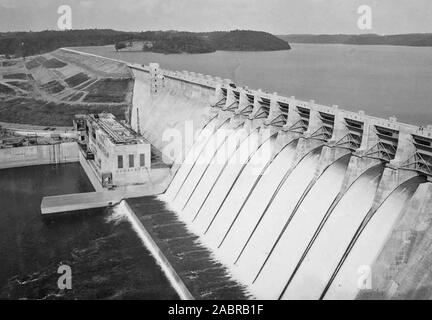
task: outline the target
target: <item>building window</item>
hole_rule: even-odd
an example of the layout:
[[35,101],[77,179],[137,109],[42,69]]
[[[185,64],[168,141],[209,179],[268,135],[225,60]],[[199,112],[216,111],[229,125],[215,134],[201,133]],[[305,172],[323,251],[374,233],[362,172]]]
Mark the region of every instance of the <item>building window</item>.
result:
[[118,167],[119,169],[123,169],[123,157],[124,156],[120,155],[118,157]]
[[129,155],[129,167],[132,168],[134,167],[134,155]]
[[140,154],[140,167],[144,167],[145,165],[145,156],[144,154]]

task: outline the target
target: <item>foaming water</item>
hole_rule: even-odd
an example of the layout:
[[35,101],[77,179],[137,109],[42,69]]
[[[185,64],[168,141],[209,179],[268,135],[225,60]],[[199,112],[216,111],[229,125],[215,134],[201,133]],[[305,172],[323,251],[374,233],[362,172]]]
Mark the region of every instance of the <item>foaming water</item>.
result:
[[264,261],[284,224],[305,190],[314,177],[320,154],[319,152],[312,152],[305,156],[291,173],[272,199],[272,204],[259,214],[261,220],[256,221],[256,225],[253,233],[237,263],[239,271],[247,282],[252,282],[261,265]]
[[[324,299],[354,299],[361,289],[366,284],[361,280],[367,280],[367,277],[372,277],[371,271],[371,267],[388,237],[393,227],[400,215],[405,205],[411,198],[417,189],[420,183],[425,181],[419,177],[415,177],[398,187],[384,202],[375,212],[355,242],[355,243],[343,262],[340,269],[325,295]],[[373,282],[372,287],[367,289],[373,289]]]
[[329,166],[322,174],[303,200],[295,214],[287,226],[278,243],[252,287],[254,292],[259,292],[260,296],[265,299],[277,299],[282,291],[284,286],[287,282],[295,267],[322,219],[341,189],[349,161],[349,156],[344,156]]
[[117,205],[113,207],[113,208],[110,212],[105,218],[105,222],[107,223],[111,223],[115,225],[121,224],[120,223],[128,220],[127,216],[121,209],[120,211],[118,205]]
[[300,265],[293,277],[283,292],[282,299],[319,299],[339,261],[348,245],[365,216],[371,208],[383,170],[383,166],[377,166],[368,170],[359,177],[350,187],[332,211]]
[[164,259],[162,254],[156,244],[151,240],[151,236],[148,235],[143,227],[140,223],[138,219],[127,205],[125,201],[123,201],[119,204],[113,208],[116,217],[127,220],[131,225],[133,229],[144,245],[154,258],[156,262],[160,267],[171,285],[178,294],[182,300],[187,300],[191,299],[191,295],[184,285],[181,283],[173,272],[172,268],[168,265]]

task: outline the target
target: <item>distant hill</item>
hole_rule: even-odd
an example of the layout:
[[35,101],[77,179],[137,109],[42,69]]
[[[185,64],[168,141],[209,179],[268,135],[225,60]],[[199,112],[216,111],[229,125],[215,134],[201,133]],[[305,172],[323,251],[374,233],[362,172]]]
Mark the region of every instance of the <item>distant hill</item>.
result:
[[198,53],[213,52],[217,50],[263,51],[282,50],[290,49],[289,43],[275,36],[265,32],[236,30],[229,32],[219,32],[199,33],[172,31],[125,32],[106,29],[88,29],[86,30],[54,31],[30,32],[16,32],[0,33],[0,54],[18,56],[26,56],[45,53],[64,47],[84,46],[113,45],[119,50],[125,49],[128,43],[142,41],[146,43],[142,50],[162,53]]
[[264,32],[240,30],[234,30],[236,31],[224,32],[217,32],[209,33],[208,37],[210,41],[217,50],[236,51],[266,51],[287,50],[291,49],[290,45],[285,41],[274,36],[274,35]]
[[417,33],[415,34],[385,35],[387,36],[374,34],[352,35],[336,34],[338,35],[328,35],[324,34],[320,35],[297,34],[289,35],[280,35],[279,38],[292,43],[330,44],[340,44],[363,45],[384,45],[405,46],[432,47],[432,33]]
[[28,32],[14,32],[0,33],[0,54],[4,54],[21,56],[24,55],[26,56],[50,52],[62,47],[75,46],[82,46],[105,45],[112,44],[121,40],[130,38],[132,36],[128,33],[106,29],[90,29],[88,30],[54,31]]

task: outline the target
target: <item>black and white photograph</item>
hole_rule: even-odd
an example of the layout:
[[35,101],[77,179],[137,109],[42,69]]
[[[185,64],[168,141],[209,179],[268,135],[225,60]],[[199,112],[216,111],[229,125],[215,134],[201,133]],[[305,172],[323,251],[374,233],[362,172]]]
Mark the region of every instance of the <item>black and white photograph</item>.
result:
[[[421,0],[0,0],[0,300],[165,300],[161,313],[169,317],[216,318],[220,315],[261,316],[270,309],[266,302],[286,303],[290,300],[432,300],[432,1]],[[212,301],[204,308],[198,300]],[[195,300],[186,306],[181,300]]]

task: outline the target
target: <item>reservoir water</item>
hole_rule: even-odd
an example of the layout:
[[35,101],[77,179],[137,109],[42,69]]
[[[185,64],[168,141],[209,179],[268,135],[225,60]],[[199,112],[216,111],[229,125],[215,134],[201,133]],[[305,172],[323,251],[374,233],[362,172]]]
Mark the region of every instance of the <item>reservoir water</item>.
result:
[[74,48],[82,51],[134,63],[147,64],[151,62],[159,62],[162,68],[181,71],[186,70],[230,79],[240,85],[248,86],[253,89],[259,88],[269,92],[277,92],[282,95],[291,96],[306,100],[314,99],[318,103],[328,105],[336,104],[341,108],[353,111],[363,110],[370,115],[384,117],[397,116],[400,121],[420,125],[432,124],[432,115],[430,104],[432,97],[430,86],[432,82],[432,48],[425,48],[394,46],[372,46],[305,44],[292,44],[292,50],[271,52],[230,52],[222,51],[206,54],[178,54],[168,55],[144,52],[116,52],[112,46]]
[[[42,196],[94,191],[79,163],[60,165],[46,165],[0,170],[0,298],[13,299],[25,298],[36,299],[179,299],[161,270],[135,233],[126,219],[116,217],[115,209],[91,210],[85,212],[62,215],[54,218],[41,218],[40,205]],[[56,273],[60,264],[66,264],[72,268],[72,290],[59,290],[56,283],[60,275]]]

